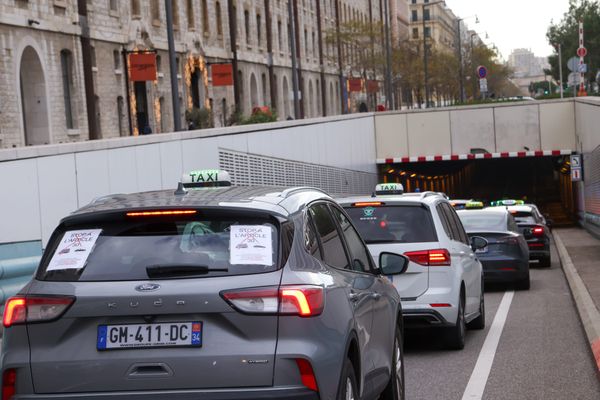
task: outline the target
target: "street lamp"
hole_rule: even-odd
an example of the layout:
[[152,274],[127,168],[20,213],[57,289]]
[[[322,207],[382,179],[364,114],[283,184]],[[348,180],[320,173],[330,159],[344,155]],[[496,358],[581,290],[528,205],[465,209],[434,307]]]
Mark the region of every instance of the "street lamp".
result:
[[425,108],[429,108],[429,99],[428,76],[428,58],[427,39],[426,30],[425,7],[445,3],[445,1],[441,0],[437,1],[428,3],[423,2],[422,7],[422,16],[423,22],[422,20],[423,30],[423,42],[424,64],[424,73],[425,95]]

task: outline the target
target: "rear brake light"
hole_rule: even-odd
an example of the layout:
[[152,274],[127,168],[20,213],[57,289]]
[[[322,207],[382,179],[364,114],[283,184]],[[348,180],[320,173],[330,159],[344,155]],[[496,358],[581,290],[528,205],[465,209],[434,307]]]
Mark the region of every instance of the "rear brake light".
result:
[[43,322],[47,322],[55,319],[61,316],[73,303],[75,297],[39,297],[15,297],[11,298],[6,302],[3,320],[4,327],[8,328],[13,325],[28,323]]
[[543,247],[546,245],[543,243],[528,243],[529,248],[530,247],[534,247],[539,248],[539,247]]
[[251,314],[263,314],[296,315],[303,317],[310,317],[322,314],[324,304],[323,297],[323,288],[319,286],[303,285],[297,286],[282,286],[281,288],[273,287],[245,289],[221,292],[221,295],[232,307],[241,312]]
[[451,266],[451,258],[449,253],[447,249],[434,249],[432,250],[425,250],[409,252],[404,253],[404,255],[414,262],[421,265],[428,266]]
[[314,372],[310,363],[307,359],[297,358],[296,362],[301,376],[302,384],[309,389],[318,392],[318,389]]
[[544,234],[544,228],[542,227],[534,227],[532,231],[533,236],[543,236]]
[[430,306],[433,307],[451,307],[451,304],[447,303],[431,303]]
[[154,211],[148,211],[130,212],[126,213],[126,216],[131,217],[137,217],[158,216],[162,216],[183,215],[187,215],[196,214],[197,210],[156,210]]
[[2,395],[1,400],[8,400],[12,399],[16,392],[16,369],[8,369],[3,371],[2,378]]
[[357,202],[352,204],[353,207],[375,207],[384,205],[386,203],[380,202]]

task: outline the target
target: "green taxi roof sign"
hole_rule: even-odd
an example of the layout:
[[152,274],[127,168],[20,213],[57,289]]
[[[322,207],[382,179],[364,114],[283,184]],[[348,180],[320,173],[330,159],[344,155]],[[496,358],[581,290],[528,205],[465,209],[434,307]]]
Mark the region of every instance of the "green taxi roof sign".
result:
[[521,205],[525,204],[523,200],[505,199],[504,199],[503,200],[499,200],[489,203],[493,206],[506,206]]
[[484,208],[484,206],[483,202],[479,201],[470,201],[465,204],[465,208],[468,209],[480,209]]
[[398,183],[381,183],[376,185],[375,192],[376,195],[400,195],[404,193],[404,188],[402,184]]
[[229,174],[227,171],[215,169],[208,169],[206,170],[194,170],[184,174],[182,178],[183,188],[219,187],[222,186],[231,186],[231,179]]

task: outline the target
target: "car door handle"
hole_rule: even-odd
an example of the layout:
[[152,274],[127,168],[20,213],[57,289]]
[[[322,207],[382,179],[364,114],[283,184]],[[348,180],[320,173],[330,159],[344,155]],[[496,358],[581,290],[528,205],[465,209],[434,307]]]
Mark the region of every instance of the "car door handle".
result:
[[357,302],[359,299],[359,294],[357,293],[350,293],[348,296],[349,300],[353,302]]
[[375,300],[379,300],[381,298],[381,294],[379,293],[374,293],[376,292],[372,293],[371,294],[371,298]]

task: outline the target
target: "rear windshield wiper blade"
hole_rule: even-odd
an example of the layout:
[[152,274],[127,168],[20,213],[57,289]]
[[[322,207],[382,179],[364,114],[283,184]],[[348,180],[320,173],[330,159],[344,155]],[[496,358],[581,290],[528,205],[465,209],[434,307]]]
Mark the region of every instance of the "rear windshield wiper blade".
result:
[[184,264],[162,264],[158,265],[152,265],[145,268],[149,278],[170,277],[190,276],[207,274],[211,272],[227,272],[228,268],[210,268],[206,265]]

